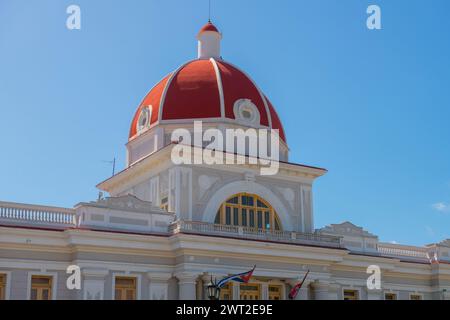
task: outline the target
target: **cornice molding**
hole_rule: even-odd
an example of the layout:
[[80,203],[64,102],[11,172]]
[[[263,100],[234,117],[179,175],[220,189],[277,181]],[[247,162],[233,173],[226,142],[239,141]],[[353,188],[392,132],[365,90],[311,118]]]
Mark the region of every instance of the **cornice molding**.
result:
[[[141,180],[148,175],[148,171],[152,170],[156,172],[155,167],[162,164],[168,167],[174,166],[171,161],[171,152],[173,147],[178,144],[170,144],[150,155],[146,156],[121,172],[97,185],[99,189],[109,192],[116,189],[120,186],[120,190],[126,189],[125,185],[129,183],[139,177]],[[279,171],[276,177],[280,178],[285,176],[291,179],[294,177],[303,178],[312,180],[321,176],[328,172],[325,169],[290,163],[280,162],[279,165],[280,166]],[[250,170],[259,171],[262,165],[246,164],[240,165],[216,165],[215,169],[228,171],[243,172]],[[202,150],[204,149],[192,146],[193,152]],[[200,164],[194,166],[210,168],[210,166]],[[136,181],[133,185],[137,184]],[[191,165],[183,165],[187,166]]]

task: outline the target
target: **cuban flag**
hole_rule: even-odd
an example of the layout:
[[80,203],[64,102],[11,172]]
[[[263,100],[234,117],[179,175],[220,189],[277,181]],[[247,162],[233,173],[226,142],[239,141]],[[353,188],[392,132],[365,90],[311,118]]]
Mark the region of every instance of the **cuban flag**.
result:
[[242,273],[229,276],[224,278],[217,283],[217,286],[220,288],[224,287],[228,282],[233,281],[244,283],[248,283],[256,267],[256,265],[255,265],[252,270]]
[[289,298],[290,300],[294,300],[298,294],[310,271],[308,270],[301,282],[300,282],[292,288],[292,289],[289,294]]

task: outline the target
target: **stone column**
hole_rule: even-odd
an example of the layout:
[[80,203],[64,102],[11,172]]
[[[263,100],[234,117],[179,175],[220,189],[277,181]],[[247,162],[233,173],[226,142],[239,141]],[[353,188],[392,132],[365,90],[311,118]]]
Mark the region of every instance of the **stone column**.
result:
[[168,298],[168,283],[169,279],[173,276],[169,273],[158,273],[148,272],[147,275],[149,279],[150,283],[149,284],[149,300],[167,300]]
[[442,291],[442,298],[440,299],[445,300],[450,300],[450,291]]
[[233,282],[232,285],[232,299],[235,300],[240,300],[240,283]]
[[338,291],[340,288],[340,286],[334,283],[331,283],[329,287],[329,299],[332,300],[338,300]]
[[432,292],[431,297],[432,300],[450,300],[450,291],[444,288],[436,287],[437,290]]
[[190,168],[178,167],[178,166],[169,170],[169,193],[168,197],[169,205],[169,211],[176,213],[177,218],[185,220],[192,221],[192,169]]
[[305,281],[305,282],[300,290],[300,291],[298,295],[300,298],[300,300],[309,300],[310,298],[310,285],[311,281]]
[[316,280],[310,284],[313,290],[314,296],[314,300],[331,300],[333,299],[330,293],[330,284],[328,281],[320,280]]
[[181,272],[183,273],[179,273],[175,274],[175,276],[178,280],[179,290],[179,299],[182,300],[195,300],[197,299],[196,294],[196,286],[198,275],[198,273],[186,272]]
[[269,290],[268,292],[269,287],[268,283],[261,283],[261,300],[269,300]]
[[[367,288],[366,287],[367,300],[382,300],[382,290],[378,289],[371,290]],[[361,297],[360,298],[361,300]]]
[[107,269],[82,269],[83,281],[83,300],[105,300],[105,279],[109,272]]

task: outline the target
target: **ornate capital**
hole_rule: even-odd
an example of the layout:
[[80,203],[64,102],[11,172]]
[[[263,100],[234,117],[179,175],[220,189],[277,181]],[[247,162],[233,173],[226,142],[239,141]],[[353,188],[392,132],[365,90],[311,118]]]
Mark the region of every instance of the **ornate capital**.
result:
[[220,273],[213,272],[209,273],[204,273],[201,277],[202,280],[208,284],[211,280],[211,276],[213,280],[215,280],[219,281],[228,275],[224,273]]
[[107,269],[98,268],[92,269],[83,269],[85,268],[81,269],[81,272],[84,277],[104,278],[109,274],[109,270]]
[[199,273],[197,272],[180,272],[175,274],[174,276],[178,279],[180,284],[195,284],[199,276]]
[[329,281],[325,280],[313,280],[315,281],[311,282],[311,285],[314,289],[315,290],[319,291],[324,290],[329,290],[330,286],[331,285]]
[[171,277],[172,279],[172,275],[171,273],[155,272],[148,272],[147,275],[151,282],[167,282]]

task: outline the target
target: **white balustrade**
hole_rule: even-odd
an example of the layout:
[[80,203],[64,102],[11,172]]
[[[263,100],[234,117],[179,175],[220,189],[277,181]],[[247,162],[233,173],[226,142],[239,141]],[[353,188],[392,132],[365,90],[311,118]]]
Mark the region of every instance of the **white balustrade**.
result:
[[382,255],[392,256],[397,257],[408,257],[424,259],[428,259],[427,252],[427,248],[418,247],[410,246],[406,246],[393,244],[380,243],[378,246],[378,252]]
[[76,220],[75,210],[71,209],[32,205],[4,202],[0,202],[0,221],[15,221],[27,223],[52,224],[52,225],[75,226]]
[[264,230],[256,228],[228,225],[223,225],[199,222],[178,220],[171,225],[169,229],[172,233],[186,233],[212,235],[219,235],[247,239],[264,240],[268,241],[292,243],[299,244],[307,244],[323,246],[337,247],[341,247],[341,238],[339,237],[309,233],[304,233],[273,230]]
[[[173,234],[180,233],[202,234],[209,235],[218,235],[246,239],[263,240],[277,242],[312,245],[325,246],[340,248],[342,246],[340,237],[315,233],[304,233],[288,231],[268,230],[241,226],[213,224],[209,223],[178,220],[173,223],[169,226],[169,232]],[[65,228],[74,227],[76,224],[76,215],[74,209],[70,209],[5,202],[0,202],[0,222],[12,223],[56,226]],[[405,246],[401,245],[385,243],[379,243],[377,249],[379,254],[383,256],[400,257],[405,257],[423,260],[428,260],[428,249],[424,247]]]

